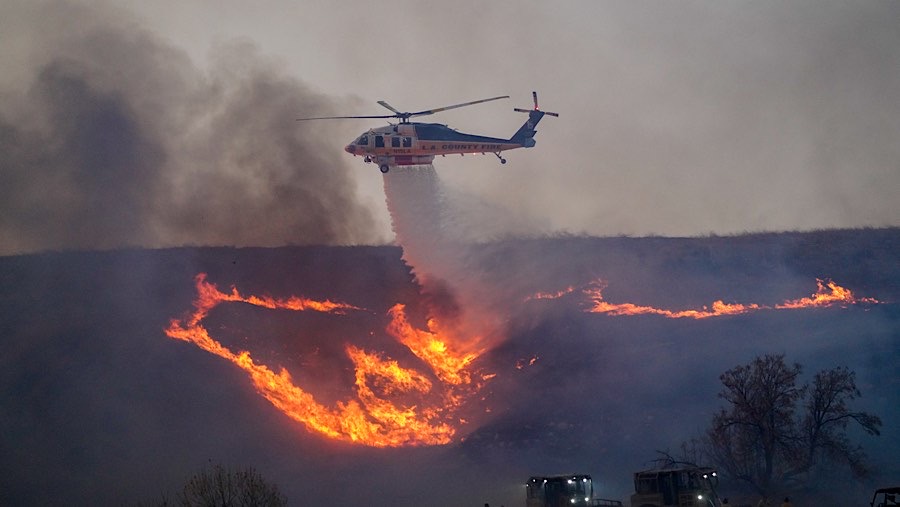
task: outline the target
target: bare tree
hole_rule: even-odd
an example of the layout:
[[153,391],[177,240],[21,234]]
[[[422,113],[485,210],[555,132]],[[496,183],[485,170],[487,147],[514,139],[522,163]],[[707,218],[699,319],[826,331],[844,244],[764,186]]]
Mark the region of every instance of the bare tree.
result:
[[843,366],[833,369],[820,372],[816,375],[811,391],[808,397],[802,426],[807,447],[805,452],[806,468],[812,467],[817,461],[829,460],[845,462],[856,475],[861,477],[867,475],[869,471],[865,461],[865,455],[860,447],[851,443],[847,437],[846,430],[849,423],[854,422],[860,425],[865,432],[871,435],[880,435],[879,428],[882,424],[880,418],[868,413],[851,411],[848,407],[848,402],[862,396],[855,383],[855,373]]
[[811,385],[796,385],[802,368],[799,364],[787,365],[783,355],[766,355],[757,358],[749,364],[735,367],[719,376],[724,388],[718,395],[729,404],[715,414],[706,441],[711,460],[730,477],[747,484],[761,497],[768,497],[774,493],[798,488],[809,483],[809,474],[815,467],[843,463],[849,465],[854,474],[861,476],[867,472],[865,454],[859,446],[851,444],[845,430],[851,422],[857,423],[869,434],[878,435],[881,421],[878,417],[864,412],[853,412],[848,407],[848,403],[861,395],[855,384],[855,374],[844,367],[819,372]]
[[217,464],[210,470],[203,470],[192,477],[184,487],[180,496],[180,504],[186,507],[248,507],[252,506],[271,507],[283,506],[287,504],[287,499],[278,489],[276,485],[267,483],[261,475],[252,468],[244,468],[233,470],[225,468]]

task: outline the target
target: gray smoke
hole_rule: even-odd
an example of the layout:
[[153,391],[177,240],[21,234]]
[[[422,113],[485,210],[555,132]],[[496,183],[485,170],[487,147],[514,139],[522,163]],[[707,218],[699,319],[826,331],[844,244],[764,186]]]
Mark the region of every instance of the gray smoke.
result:
[[13,57],[11,51],[0,52],[3,66],[11,70],[0,85],[0,254],[57,249],[83,249],[196,244],[238,245],[351,244],[377,241],[369,211],[357,199],[355,184],[329,139],[342,136],[334,124],[297,124],[295,117],[333,113],[339,103],[282,72],[278,64],[261,56],[250,43],[232,42],[213,49],[208,68],[197,67],[183,52],[138,26],[128,15],[107,8],[49,2],[32,5],[15,3],[3,8],[4,42],[28,58]]

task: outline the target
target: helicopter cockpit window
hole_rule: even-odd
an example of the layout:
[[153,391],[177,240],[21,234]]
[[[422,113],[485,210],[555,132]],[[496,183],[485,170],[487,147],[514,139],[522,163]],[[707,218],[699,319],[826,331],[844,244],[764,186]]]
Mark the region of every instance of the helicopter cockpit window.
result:
[[411,137],[403,137],[403,147],[406,148],[410,148],[412,145],[412,141]]
[[363,146],[368,145],[368,136],[366,135],[364,135],[360,137],[357,142],[357,145]]

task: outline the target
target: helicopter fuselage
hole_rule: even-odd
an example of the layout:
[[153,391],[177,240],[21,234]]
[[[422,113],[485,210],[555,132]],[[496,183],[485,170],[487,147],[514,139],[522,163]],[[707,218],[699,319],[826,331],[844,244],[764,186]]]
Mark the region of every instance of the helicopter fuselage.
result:
[[356,138],[353,142],[345,147],[345,151],[356,156],[362,156],[368,162],[376,162],[380,166],[398,166],[430,164],[436,155],[491,153],[499,155],[502,151],[523,147],[534,146],[534,138],[524,139],[520,142],[498,138],[461,133],[442,124],[413,122],[397,124],[370,130]]

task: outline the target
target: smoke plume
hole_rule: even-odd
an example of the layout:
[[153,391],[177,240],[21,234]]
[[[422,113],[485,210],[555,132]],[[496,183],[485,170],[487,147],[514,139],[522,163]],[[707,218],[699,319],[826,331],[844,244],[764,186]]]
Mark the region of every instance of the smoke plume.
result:
[[56,249],[80,249],[201,244],[269,246],[283,244],[351,244],[376,241],[369,212],[357,199],[355,184],[328,141],[337,134],[334,125],[296,124],[295,117],[331,113],[337,102],[285,74],[277,63],[262,57],[250,43],[232,42],[213,49],[207,69],[196,66],[185,54],[112,9],[51,2],[5,9],[19,25],[8,37],[29,47],[27,60],[15,64],[0,86],[0,254]]

